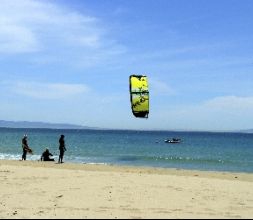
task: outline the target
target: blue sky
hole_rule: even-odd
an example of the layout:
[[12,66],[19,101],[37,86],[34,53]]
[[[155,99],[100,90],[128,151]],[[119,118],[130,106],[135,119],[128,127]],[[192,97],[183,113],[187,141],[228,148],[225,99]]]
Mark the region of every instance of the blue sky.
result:
[[[107,128],[138,129],[228,130],[253,128],[253,12],[253,2],[228,0],[211,1],[197,0],[91,0],[10,0],[1,0],[0,9],[0,98],[1,102],[0,120],[39,121],[61,123],[70,123]],[[132,73],[148,75],[150,87],[150,115],[148,120],[137,119],[131,113],[128,78]]]

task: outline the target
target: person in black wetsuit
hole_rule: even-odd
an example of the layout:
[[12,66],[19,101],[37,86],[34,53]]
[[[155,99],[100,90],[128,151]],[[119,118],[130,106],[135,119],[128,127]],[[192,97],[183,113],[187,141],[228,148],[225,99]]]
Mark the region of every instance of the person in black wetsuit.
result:
[[46,149],[43,153],[41,157],[41,161],[54,161],[54,159],[52,158],[50,158],[50,156],[54,156],[49,152],[49,150],[47,147]]
[[23,148],[22,160],[26,160],[27,153],[31,151],[28,145],[27,136],[28,135],[24,135],[23,139],[22,140],[22,150]]
[[61,136],[59,140],[59,147],[60,153],[58,163],[63,163],[64,152],[66,151],[65,142],[64,137],[66,136],[62,135]]

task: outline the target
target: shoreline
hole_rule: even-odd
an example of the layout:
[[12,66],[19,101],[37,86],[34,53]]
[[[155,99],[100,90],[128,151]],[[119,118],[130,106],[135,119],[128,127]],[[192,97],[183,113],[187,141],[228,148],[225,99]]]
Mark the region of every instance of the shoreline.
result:
[[133,167],[125,166],[103,165],[74,164],[68,163],[58,164],[54,162],[24,161],[12,161],[0,160],[0,218],[33,218],[37,219],[42,218],[58,219],[95,218],[115,219],[120,218],[136,219],[182,218],[253,218],[253,174],[187,170],[162,168]]
[[191,176],[211,178],[224,179],[228,180],[239,179],[242,181],[248,181],[253,182],[253,173],[241,172],[220,171],[198,170],[191,169],[171,168],[154,167],[144,166],[128,166],[124,165],[104,164],[95,164],[83,163],[65,162],[59,165],[56,161],[54,162],[45,162],[37,160],[30,160],[25,161],[15,160],[0,160],[0,169],[2,165],[21,166],[35,167],[46,168],[63,169],[70,170],[91,171],[112,172],[135,173],[149,174],[166,175],[187,176]]

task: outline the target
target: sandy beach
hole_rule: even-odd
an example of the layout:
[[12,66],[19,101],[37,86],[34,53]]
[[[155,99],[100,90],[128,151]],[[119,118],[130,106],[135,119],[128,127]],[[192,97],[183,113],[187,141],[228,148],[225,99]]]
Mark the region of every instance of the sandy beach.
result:
[[71,164],[61,164],[32,161],[1,161],[0,162],[0,218],[123,218],[239,218],[253,218],[253,174],[238,173],[191,171],[187,170],[126,167],[103,165]]

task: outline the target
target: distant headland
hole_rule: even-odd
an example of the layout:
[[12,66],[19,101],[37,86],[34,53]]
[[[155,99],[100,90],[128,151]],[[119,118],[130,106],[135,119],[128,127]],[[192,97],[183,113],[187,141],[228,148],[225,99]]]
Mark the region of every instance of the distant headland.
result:
[[91,127],[79,125],[71,124],[59,123],[55,123],[39,122],[21,121],[10,121],[0,120],[0,128],[36,128],[55,129],[98,129],[94,127]]

